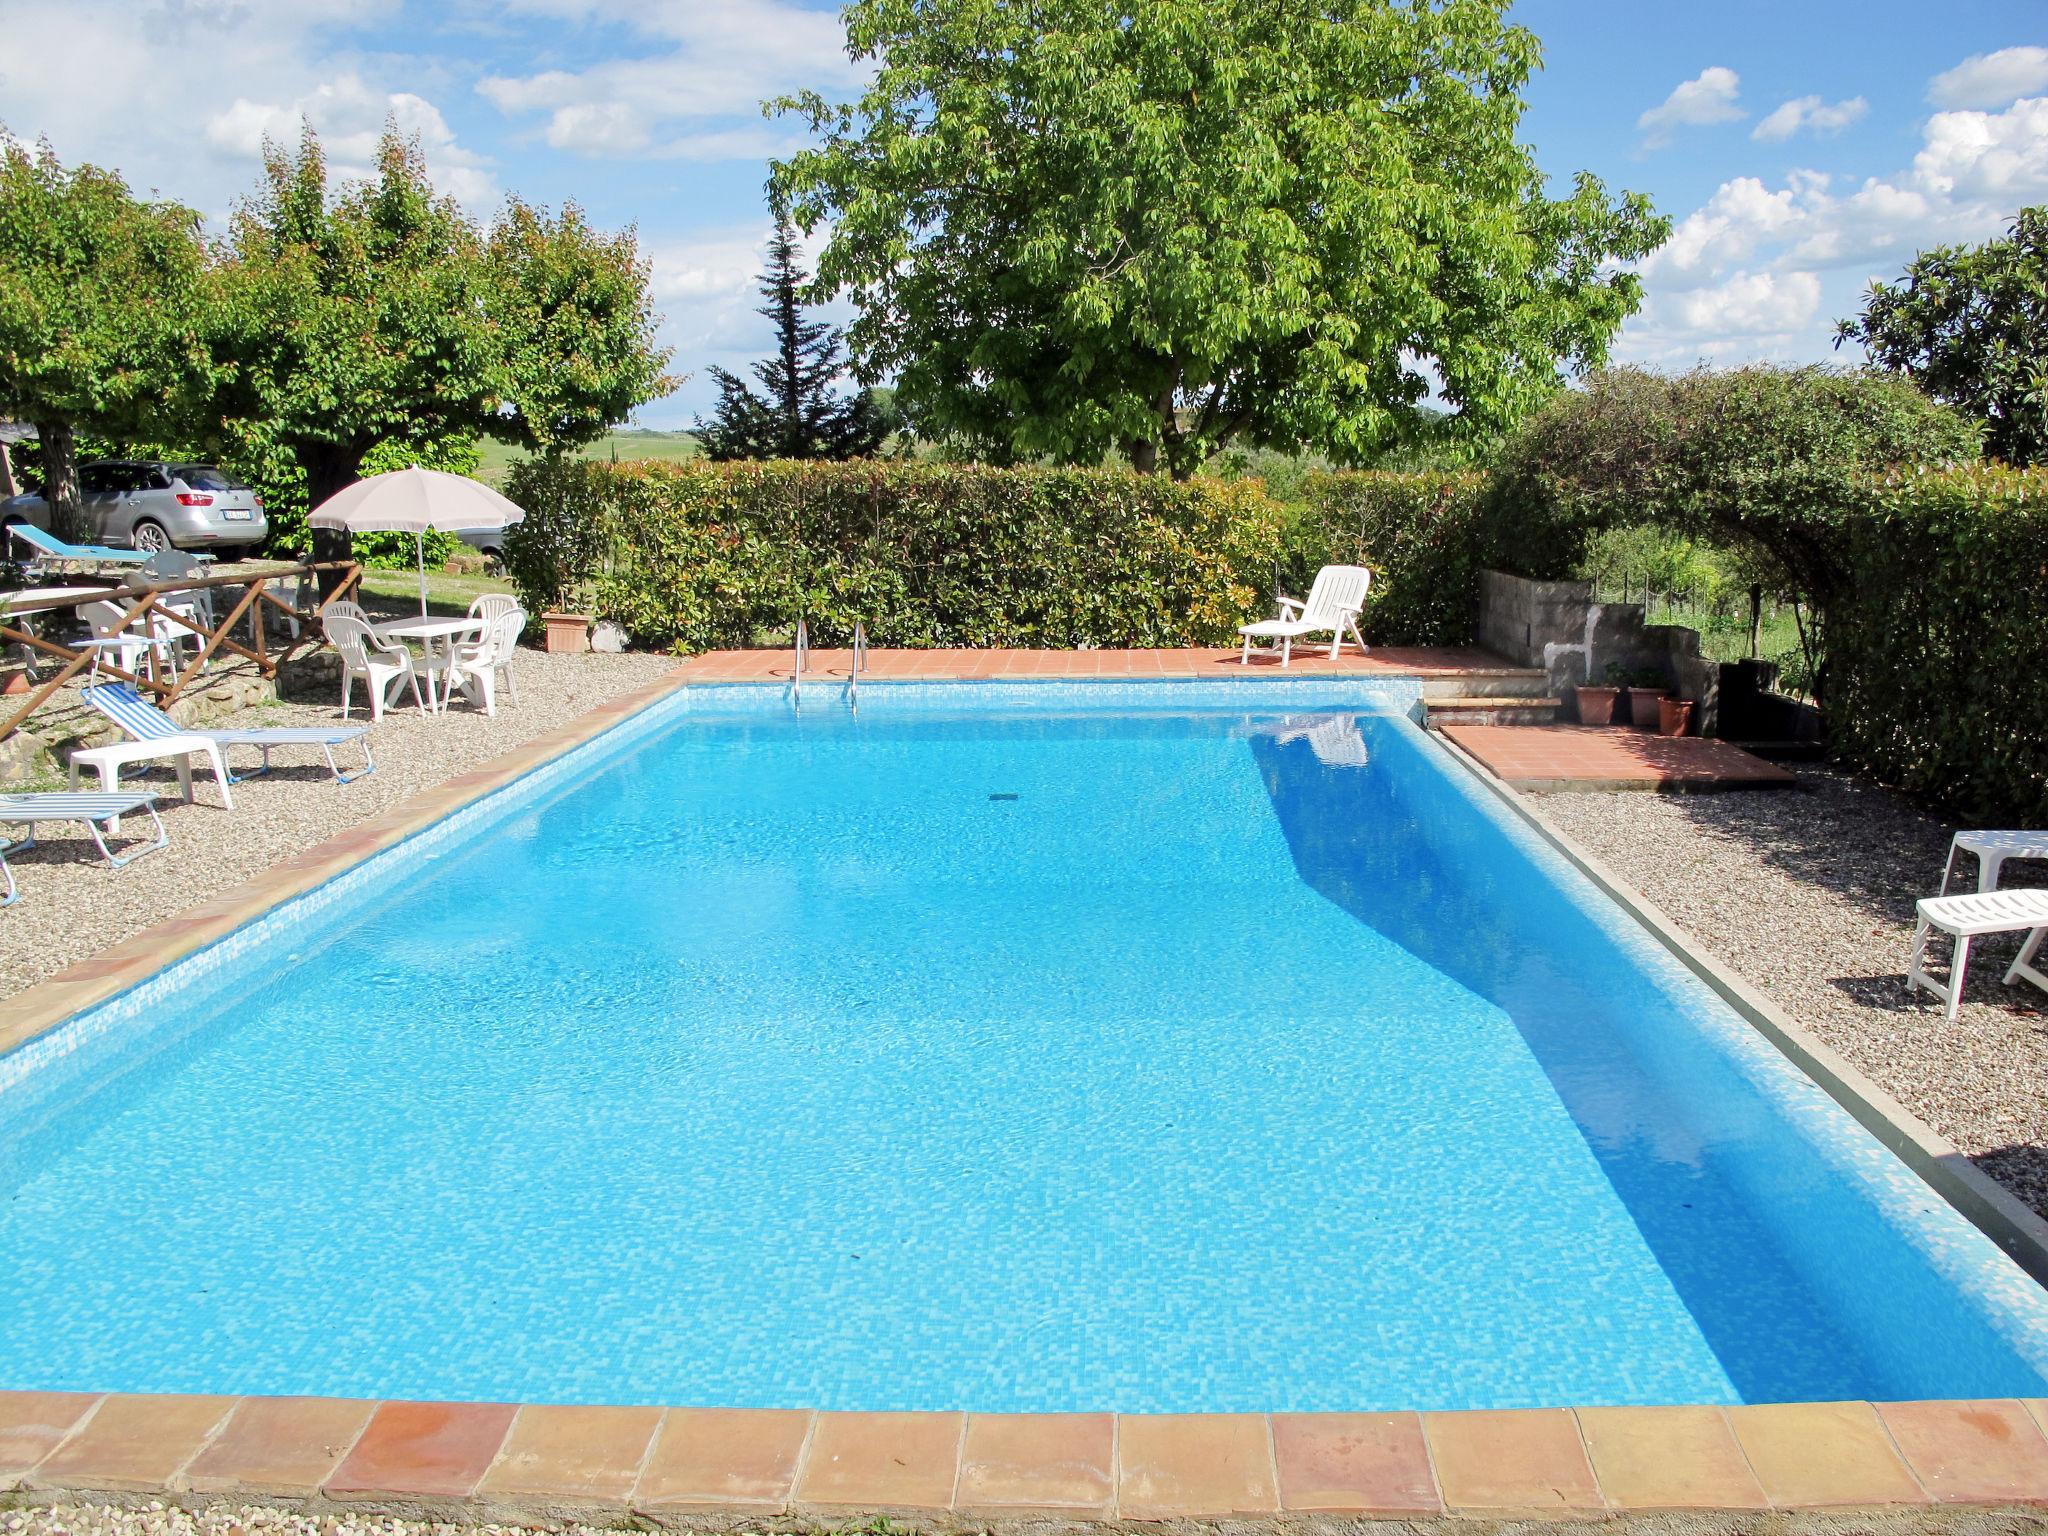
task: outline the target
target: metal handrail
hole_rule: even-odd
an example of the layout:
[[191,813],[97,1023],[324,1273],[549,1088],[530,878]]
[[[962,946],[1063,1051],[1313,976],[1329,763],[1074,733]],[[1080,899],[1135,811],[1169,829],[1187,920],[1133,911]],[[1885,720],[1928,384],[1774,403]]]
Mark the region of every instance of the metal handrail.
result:
[[859,679],[867,655],[867,645],[863,623],[856,622],[852,643],[852,657],[846,694],[850,711],[857,712]]
[[791,691],[792,709],[801,709],[801,690],[805,665],[809,650],[807,623],[800,617],[796,630],[794,649],[794,660]]

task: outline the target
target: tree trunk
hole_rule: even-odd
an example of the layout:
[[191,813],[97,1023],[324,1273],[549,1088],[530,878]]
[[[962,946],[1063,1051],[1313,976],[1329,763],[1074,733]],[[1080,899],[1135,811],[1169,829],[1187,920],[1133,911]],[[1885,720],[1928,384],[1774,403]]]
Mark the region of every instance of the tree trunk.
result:
[[96,530],[87,528],[82,505],[77,469],[74,433],[68,422],[36,422],[35,426],[41,448],[45,478],[44,496],[51,509],[51,531],[59,538],[74,544],[96,542]]
[[[304,446],[299,452],[306,476],[309,514],[333,495],[359,479],[364,450],[340,445],[319,444]],[[346,561],[352,558],[352,537],[347,531],[311,529],[311,558],[315,561]],[[322,573],[319,587],[323,601],[339,584],[339,573]]]
[[1757,659],[1760,655],[1762,616],[1762,587],[1753,583],[1749,590],[1750,617],[1748,654],[1751,659]]
[[1159,447],[1156,441],[1131,440],[1125,444],[1125,451],[1134,470],[1143,475],[1151,475],[1157,472]]
[[14,475],[8,442],[0,441],[0,498],[11,498],[20,492]]

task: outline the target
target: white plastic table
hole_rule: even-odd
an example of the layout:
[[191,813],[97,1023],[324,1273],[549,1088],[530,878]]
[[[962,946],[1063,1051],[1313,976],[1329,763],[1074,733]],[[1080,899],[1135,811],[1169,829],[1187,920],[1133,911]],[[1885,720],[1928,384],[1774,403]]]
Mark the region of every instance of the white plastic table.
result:
[[[456,638],[466,634],[480,634],[485,622],[478,618],[462,618],[440,619],[424,618],[401,620],[376,624],[371,627],[380,639],[418,639],[430,659],[437,655],[435,641],[444,641],[452,648]],[[447,700],[434,698],[433,673],[435,669],[429,668],[428,691],[431,708],[437,713],[445,709]]]
[[1974,854],[1979,862],[1979,892],[1989,892],[1997,888],[2003,863],[2010,859],[2048,859],[2048,831],[2008,830],[1966,830],[1955,833],[1944,872],[1941,893],[1947,894],[1960,853]]

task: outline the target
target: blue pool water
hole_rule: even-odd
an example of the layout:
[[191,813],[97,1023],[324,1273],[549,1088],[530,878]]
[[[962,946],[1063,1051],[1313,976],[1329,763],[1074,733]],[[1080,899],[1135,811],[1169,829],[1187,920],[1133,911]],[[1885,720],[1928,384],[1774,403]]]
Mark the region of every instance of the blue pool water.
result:
[[1444,760],[1388,695],[1352,684],[1247,693],[1203,686],[986,688],[871,688],[858,717],[758,690],[704,690],[0,1063],[0,1386],[889,1409],[1209,1411],[2022,1395],[2044,1391],[2048,1310],[2038,1289],[1597,893]]

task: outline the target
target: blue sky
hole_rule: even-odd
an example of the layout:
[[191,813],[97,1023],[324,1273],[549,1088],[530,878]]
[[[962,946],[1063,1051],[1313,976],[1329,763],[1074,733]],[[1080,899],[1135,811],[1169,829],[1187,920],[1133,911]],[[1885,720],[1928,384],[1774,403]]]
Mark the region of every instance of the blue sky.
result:
[[[713,396],[706,365],[744,368],[765,343],[752,286],[765,229],[760,197],[767,157],[795,143],[794,125],[762,120],[761,98],[802,87],[846,95],[860,78],[844,57],[834,7],[790,0],[0,0],[0,123],[24,139],[47,135],[65,161],[94,160],[219,219],[254,182],[263,135],[295,135],[302,116],[321,130],[338,169],[361,168],[387,114],[421,136],[438,183],[483,215],[509,190],[547,204],[575,198],[602,224],[638,226],[683,387],[642,414],[644,425],[682,425]],[[1622,334],[1617,356],[1654,365],[1831,358],[1832,321],[1854,311],[1861,288],[1929,244],[1996,234],[2019,206],[2048,200],[2048,4],[2041,0],[1717,0],[1710,4],[1645,4],[1640,0],[1519,0],[1514,14],[1544,40],[1547,66],[1532,87],[1523,136],[1555,177],[1590,168],[1614,187],[1642,190],[1679,223],[1673,243],[1645,266],[1649,304]]]

